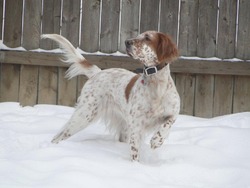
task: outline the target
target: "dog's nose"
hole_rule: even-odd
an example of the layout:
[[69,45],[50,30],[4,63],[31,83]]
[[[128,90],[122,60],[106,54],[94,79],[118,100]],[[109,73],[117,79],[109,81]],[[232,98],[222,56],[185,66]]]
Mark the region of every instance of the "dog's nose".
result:
[[127,47],[128,47],[132,45],[133,44],[133,40],[128,39],[128,40],[125,41],[126,48]]

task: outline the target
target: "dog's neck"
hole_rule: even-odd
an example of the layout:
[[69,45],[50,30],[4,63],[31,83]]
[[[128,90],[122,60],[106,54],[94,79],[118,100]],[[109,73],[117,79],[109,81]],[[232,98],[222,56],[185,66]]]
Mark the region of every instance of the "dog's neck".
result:
[[170,75],[171,77],[170,72],[169,63],[165,63],[164,61],[164,63],[159,70],[158,70],[153,74],[145,74],[145,70],[143,70],[143,75],[142,73],[143,78],[142,81],[144,85],[160,86],[162,82],[162,84],[163,84],[167,82],[168,82]]
[[166,66],[169,64],[164,62],[163,63],[153,66],[148,66],[144,65],[143,74],[146,76],[153,76],[151,75],[156,74]]
[[155,78],[162,79],[166,79],[170,74],[169,62],[164,62],[155,66],[150,66],[148,67],[144,65],[143,74],[144,78],[148,80],[153,79],[157,79]]
[[154,74],[148,75],[143,74],[142,77],[141,83],[147,88],[152,99],[156,99],[157,101],[161,101],[160,99],[165,95],[166,91],[168,88],[169,82],[172,78],[171,79],[169,64],[166,64],[165,66]]

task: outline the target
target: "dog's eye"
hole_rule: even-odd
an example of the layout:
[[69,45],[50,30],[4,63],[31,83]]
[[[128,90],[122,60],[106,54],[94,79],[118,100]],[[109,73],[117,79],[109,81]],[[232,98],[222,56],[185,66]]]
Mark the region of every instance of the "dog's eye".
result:
[[150,38],[148,34],[145,34],[145,39],[146,41],[150,41]]

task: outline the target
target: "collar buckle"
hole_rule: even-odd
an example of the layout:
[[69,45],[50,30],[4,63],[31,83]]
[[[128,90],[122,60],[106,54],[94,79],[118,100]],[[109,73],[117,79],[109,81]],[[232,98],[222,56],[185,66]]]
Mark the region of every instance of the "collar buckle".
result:
[[148,67],[144,69],[144,74],[147,76],[155,74],[159,71],[158,70],[156,66],[150,66],[152,67]]

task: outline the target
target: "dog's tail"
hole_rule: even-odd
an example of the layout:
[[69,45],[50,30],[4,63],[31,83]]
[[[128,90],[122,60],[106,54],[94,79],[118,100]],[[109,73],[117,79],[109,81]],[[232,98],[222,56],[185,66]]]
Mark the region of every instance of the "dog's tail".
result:
[[96,74],[101,71],[101,69],[95,65],[94,65],[89,62],[81,55],[79,51],[77,51],[74,47],[67,39],[60,35],[56,34],[45,34],[40,37],[43,39],[50,39],[56,41],[65,53],[63,59],[61,60],[70,65],[70,66],[66,73],[66,77],[70,79],[76,76],[81,75],[85,75],[89,78],[90,78]]

